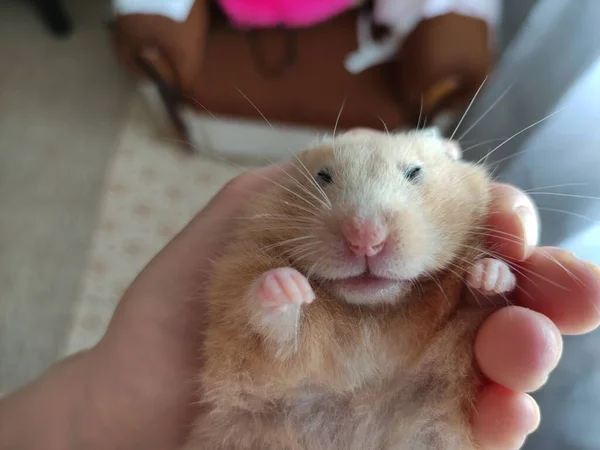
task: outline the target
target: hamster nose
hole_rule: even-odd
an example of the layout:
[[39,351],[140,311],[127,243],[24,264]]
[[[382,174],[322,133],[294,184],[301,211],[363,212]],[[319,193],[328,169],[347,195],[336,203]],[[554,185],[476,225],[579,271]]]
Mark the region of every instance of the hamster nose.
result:
[[357,218],[353,218],[342,223],[342,233],[350,250],[358,256],[374,256],[381,252],[385,244],[387,237],[387,227],[380,221],[371,219],[367,220]]

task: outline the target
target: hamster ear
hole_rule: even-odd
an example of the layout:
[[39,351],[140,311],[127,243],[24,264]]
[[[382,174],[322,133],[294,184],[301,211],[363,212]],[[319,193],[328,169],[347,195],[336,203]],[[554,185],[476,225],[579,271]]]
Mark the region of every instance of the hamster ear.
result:
[[451,159],[456,160],[460,160],[462,157],[462,150],[458,142],[453,140],[444,140],[443,144],[446,152]]
[[444,138],[439,127],[435,126],[430,126],[420,131],[425,135],[443,140],[444,149],[450,158],[454,160],[458,160],[462,158],[462,151],[458,142],[453,140],[449,140]]

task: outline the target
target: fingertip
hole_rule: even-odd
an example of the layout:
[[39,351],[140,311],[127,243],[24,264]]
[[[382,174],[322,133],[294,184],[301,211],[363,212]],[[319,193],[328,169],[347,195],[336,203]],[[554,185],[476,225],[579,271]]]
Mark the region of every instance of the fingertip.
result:
[[478,443],[487,450],[517,450],[522,446],[527,436],[538,428],[541,418],[539,407],[533,398],[526,394],[510,390],[495,384],[490,384],[481,391],[476,401],[476,411],[472,421],[474,436]]
[[492,314],[481,326],[477,334],[475,345],[475,356],[480,368],[486,377],[502,386],[519,391],[530,392],[540,388],[546,381],[551,371],[555,368],[559,361],[562,353],[562,338],[559,331],[552,321],[540,313],[520,307],[510,306],[501,309]]

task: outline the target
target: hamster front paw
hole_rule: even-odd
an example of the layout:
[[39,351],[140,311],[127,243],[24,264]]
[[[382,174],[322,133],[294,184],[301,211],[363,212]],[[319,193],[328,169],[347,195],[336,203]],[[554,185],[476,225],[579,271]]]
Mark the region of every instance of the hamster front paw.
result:
[[297,270],[287,267],[281,267],[264,272],[255,282],[250,293],[252,309],[250,320],[257,330],[269,341],[275,344],[276,353],[280,356],[294,350],[295,345],[289,345],[297,342],[299,329],[298,325],[301,312],[301,306],[312,302],[315,298],[314,292],[307,279]]
[[262,275],[256,287],[255,295],[259,305],[267,312],[285,312],[289,307],[298,306],[304,303],[310,303],[314,300],[315,295],[307,279],[299,272],[293,268],[283,267],[270,270]]
[[507,293],[513,290],[516,285],[516,278],[507,263],[501,260],[492,258],[484,258],[477,261],[471,268],[467,275],[467,283],[472,287],[486,295],[495,295]]

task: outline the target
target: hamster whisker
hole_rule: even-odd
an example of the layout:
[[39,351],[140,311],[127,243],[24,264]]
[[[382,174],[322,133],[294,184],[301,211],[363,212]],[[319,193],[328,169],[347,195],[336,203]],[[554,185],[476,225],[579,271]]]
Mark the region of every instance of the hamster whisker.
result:
[[[316,209],[316,205],[300,195],[284,186],[283,186],[272,179],[265,176],[259,175],[260,178],[270,182],[283,189],[290,193],[296,197],[302,200],[310,206]],[[263,198],[269,201],[273,201],[272,197],[267,194],[262,193],[244,189],[233,187],[228,188],[230,189],[249,194]],[[306,212],[312,216],[316,217],[319,215],[313,210],[303,208],[299,205],[282,200],[279,200],[278,203],[283,204],[290,206],[296,207]]]
[[218,121],[221,120],[216,116],[206,107],[203,104],[193,97],[188,95],[185,95],[184,97],[192,101],[199,106],[208,114],[213,118]]
[[309,251],[314,250],[321,241],[311,242],[304,244],[298,246],[287,250],[282,252],[280,256],[285,256],[289,258],[297,257],[297,256]]
[[526,149],[514,153],[505,157],[499,159],[489,164],[489,167],[495,166],[494,170],[502,163],[518,156],[531,151],[531,149]]
[[488,76],[486,76],[477,90],[474,95],[472,99],[460,119],[453,132],[448,140],[451,141],[454,137],[471,108],[478,95],[484,86],[488,78]]
[[491,171],[489,174],[490,179],[494,181],[497,181],[496,173],[497,171],[500,167],[500,165],[496,165]]
[[[561,184],[551,185],[546,186],[528,189],[522,190],[524,192],[531,195],[534,195],[543,189],[549,189],[567,187],[578,187],[589,186],[589,183],[565,183]],[[549,192],[540,192],[541,195],[555,195],[560,196],[567,197],[573,196],[574,198],[595,199],[600,200],[600,197],[590,196],[581,196],[577,194],[563,193],[557,192],[559,193]],[[507,194],[508,197],[513,194]],[[495,212],[490,213],[494,214]]]
[[315,238],[315,236],[309,235],[305,236],[302,236],[281,241],[274,244],[271,244],[262,248],[262,250],[268,250],[291,243],[299,241],[308,239]]
[[548,252],[543,250],[544,249],[538,249],[542,254],[543,255],[558,266],[574,280],[580,285],[585,287],[586,285],[571,271],[567,268],[555,257]]
[[[248,102],[259,114],[271,129],[274,129],[273,125],[270,122],[258,107],[241,89],[234,85],[235,88]],[[345,99],[341,108],[336,122],[336,126],[334,129],[334,138],[335,136],[335,128],[337,128],[337,122],[338,122],[345,104]],[[298,160],[296,153],[290,150],[290,154],[291,152]],[[266,158],[269,163],[278,165],[270,161]],[[216,118],[211,112],[207,110],[212,116]],[[205,110],[207,109],[202,106]]]
[[268,218],[282,220],[292,223],[301,223],[318,224],[322,222],[319,219],[314,217],[297,217],[287,216],[282,214],[262,213],[260,214],[256,214],[252,216],[248,217],[248,219],[255,220],[260,219],[264,219]]
[[482,163],[482,161],[486,161],[492,154],[516,137],[532,128],[545,121],[556,115],[561,112],[565,108],[563,107],[553,112],[541,119],[528,126],[517,132],[510,137],[505,140],[500,144],[493,149],[486,155],[480,159],[477,163],[478,164]]
[[[296,184],[308,194],[313,197],[329,209],[331,209],[331,204],[326,194],[311,177],[307,177],[323,195],[326,199],[327,205],[320,200],[294,177],[286,171],[278,164],[269,159],[270,158],[262,157],[268,164],[276,166],[279,170],[283,172],[295,181]],[[216,154],[212,154],[211,157],[214,157],[229,165],[233,166],[244,171],[248,170],[248,167],[235,163],[232,161],[221,155]],[[186,143],[185,141],[176,139],[169,139],[165,138],[164,140],[182,143]],[[295,152],[290,149],[287,150],[302,164]],[[207,183],[221,188],[224,186],[224,183]]]
[[[316,206],[309,201],[303,198],[302,196],[296,195],[299,198],[304,200],[307,204],[314,209],[308,209],[302,205],[292,202],[284,200],[276,200],[275,203],[292,207],[300,210],[305,212],[313,218],[319,218],[318,214],[315,212]],[[272,201],[268,194],[259,193],[241,189],[231,188],[241,192],[245,192],[265,199],[268,201]]]
[[[313,208],[317,209],[315,205],[307,199],[290,189],[274,180],[268,177],[261,175],[257,174],[260,178],[270,182],[301,200],[306,203]],[[313,216],[317,216],[317,213],[313,210],[302,209]],[[298,207],[300,210],[300,205],[292,204],[286,201],[282,202],[291,206]],[[268,200],[270,197],[264,194]]]
[[385,122],[382,117],[378,116],[377,118],[379,119],[384,127],[385,132],[389,135],[389,130],[386,123]]
[[424,106],[424,99],[423,94],[421,94],[420,99],[420,106],[418,120],[416,126],[416,130],[419,130],[421,122]]
[[346,103],[347,98],[343,98],[345,99],[343,100],[339,111],[337,116],[335,124],[333,130],[333,139],[335,142],[336,133],[339,122],[344,108]]
[[501,141],[507,138],[497,138],[495,139],[491,139],[484,141],[478,143],[462,149],[463,154],[464,153],[478,147],[495,142]]
[[[280,203],[290,207],[295,208],[307,213],[315,219],[319,217],[315,210],[310,210],[301,205],[299,205],[295,203],[287,201],[281,201],[283,202],[278,202]],[[310,205],[314,207],[315,209],[315,205]]]
[[531,149],[525,149],[520,151],[519,151],[505,157],[499,159],[491,163],[490,164],[490,168],[493,164],[497,167],[502,163],[506,161],[516,157],[523,154],[531,152]]
[[310,225],[302,225],[294,226],[293,225],[289,226],[271,227],[270,226],[258,228],[253,228],[252,231],[256,232],[269,231],[273,230],[282,231],[290,230],[291,231],[304,230],[308,230],[311,228]]
[[300,159],[296,153],[292,154],[304,170],[302,170],[293,164],[307,179],[321,194],[329,206],[330,210],[332,205],[330,200],[326,193],[316,181],[309,170],[306,166]]
[[[514,86],[515,82],[505,89],[495,101],[483,112],[481,116],[464,131],[457,139],[459,142],[478,124],[488,115],[491,111],[506,95]],[[484,82],[485,84],[485,79]]]
[[537,191],[531,191],[527,193],[532,196],[535,195],[545,195],[561,197],[565,197],[583,199],[600,200],[600,197],[596,196],[579,195],[575,194],[561,193],[546,192],[542,191],[541,192]]
[[[537,249],[545,256],[567,273],[571,278],[577,282],[580,286],[587,287],[587,285],[585,284],[577,277],[567,268],[561,263],[552,255],[546,252],[542,249]],[[593,306],[596,311],[600,313],[600,307],[593,302],[588,300],[591,305]]]
[[295,263],[299,263],[298,262],[315,254],[319,252],[319,249],[317,249],[310,252],[302,253],[299,255],[289,256],[287,257]]
[[248,102],[259,114],[271,129],[273,130],[274,128],[273,126],[262,112],[252,100],[240,89],[236,86],[234,86],[235,88]]
[[[297,218],[282,216],[284,215],[274,215],[266,214],[259,216],[256,215],[252,216],[235,216],[231,217],[225,216],[214,216],[203,218],[203,220],[225,220],[242,221],[246,221],[251,220],[256,221],[260,219],[265,219],[269,218],[274,220],[278,220],[285,221],[291,224],[303,224],[309,226],[317,224],[321,224],[321,222],[315,218],[311,217],[307,218],[303,218],[297,217]],[[272,229],[270,226],[268,229]]]
[[296,178],[289,173],[280,166],[276,164],[275,165],[276,167],[294,181],[295,184],[304,192],[309,195],[326,208],[326,209],[331,210],[331,205],[327,203],[317,196],[296,179]]
[[[507,236],[494,236],[495,238],[500,239],[504,241],[514,243],[518,245],[524,244],[523,243],[523,239],[518,238],[511,234],[512,238]],[[473,232],[473,234],[479,236],[486,237],[490,236],[490,233],[484,232]]]
[[587,216],[577,213],[560,209],[544,207],[538,207],[539,210],[544,211],[559,213],[563,213],[563,214],[583,219],[588,221],[594,224],[596,224],[600,223],[599,221],[591,218]]
[[308,271],[306,277],[306,278],[310,280],[313,276],[315,271],[322,265],[322,258],[319,258],[318,260],[313,263],[311,267]]
[[581,186],[589,186],[589,183],[563,183],[565,184],[560,184],[533,188],[526,190],[523,191],[527,193],[531,192],[543,189],[548,189],[564,187]]
[[491,234],[500,234],[509,237],[517,238],[514,234],[508,232],[497,230],[489,226],[485,225],[480,225],[482,226],[474,226],[473,229],[476,230],[481,230],[486,234],[484,235],[489,236]]

